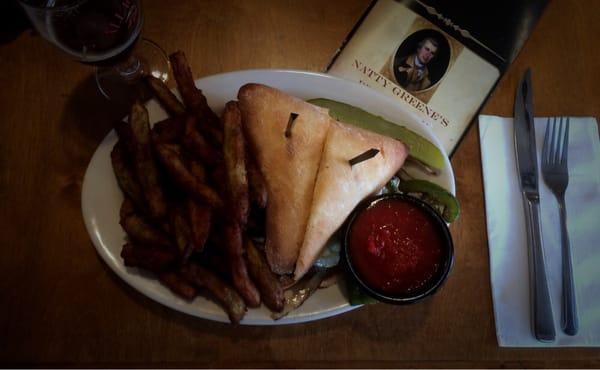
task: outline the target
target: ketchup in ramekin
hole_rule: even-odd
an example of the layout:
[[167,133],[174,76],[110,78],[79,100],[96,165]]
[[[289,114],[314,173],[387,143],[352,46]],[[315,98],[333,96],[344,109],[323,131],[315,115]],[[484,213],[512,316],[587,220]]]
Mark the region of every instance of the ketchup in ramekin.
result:
[[432,294],[446,278],[453,261],[453,249],[452,240],[446,224],[433,208],[417,198],[402,194],[387,194],[365,201],[351,216],[345,236],[345,253],[348,266],[360,284],[375,298],[392,303],[411,303]]

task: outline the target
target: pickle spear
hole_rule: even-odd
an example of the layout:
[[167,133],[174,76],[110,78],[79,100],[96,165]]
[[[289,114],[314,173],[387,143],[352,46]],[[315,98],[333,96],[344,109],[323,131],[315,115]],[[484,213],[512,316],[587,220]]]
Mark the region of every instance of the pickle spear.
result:
[[308,100],[309,103],[325,108],[329,108],[329,115],[336,120],[351,124],[367,130],[398,139],[407,145],[409,149],[409,156],[417,160],[437,173],[444,167],[444,156],[440,150],[431,142],[414,132],[405,127],[386,120],[383,118],[348,104],[324,98]]

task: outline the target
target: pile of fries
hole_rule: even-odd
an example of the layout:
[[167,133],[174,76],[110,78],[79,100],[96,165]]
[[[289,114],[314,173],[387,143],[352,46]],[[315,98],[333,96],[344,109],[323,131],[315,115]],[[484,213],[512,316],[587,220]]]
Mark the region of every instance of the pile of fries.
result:
[[242,117],[236,102],[232,101],[227,104],[220,118],[209,107],[205,97],[195,84],[184,54],[179,51],[169,56],[182,103],[161,80],[148,76],[147,80],[157,99],[169,114],[169,118],[150,126],[147,109],[139,103],[133,105],[127,122],[120,122],[115,126],[119,139],[111,153],[114,172],[125,197],[120,210],[120,222],[128,237],[121,254],[126,266],[141,268],[151,272],[174,293],[190,301],[202,292],[208,293],[223,307],[232,323],[238,323],[244,316],[248,307],[256,307],[263,303],[274,312],[282,312],[285,303],[283,287],[278,278],[268,267],[263,251],[252,241],[264,236],[264,210],[267,200],[267,193],[262,175],[247,150],[242,127]]

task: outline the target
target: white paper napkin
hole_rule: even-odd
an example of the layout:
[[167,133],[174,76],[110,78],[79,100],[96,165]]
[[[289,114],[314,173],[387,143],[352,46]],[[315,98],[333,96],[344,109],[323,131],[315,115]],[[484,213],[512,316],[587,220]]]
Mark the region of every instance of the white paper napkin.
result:
[[[532,333],[530,318],[527,237],[523,204],[516,167],[512,118],[481,115],[479,119],[480,140],[485,196],[492,293],[498,343],[503,347],[540,347],[573,346],[585,347],[600,346],[600,144],[596,119],[570,117],[569,153],[568,158],[570,179],[566,194],[567,226],[569,231],[579,318],[579,333],[575,336],[568,336],[563,333],[560,325],[561,309],[561,243],[558,205],[554,196],[544,182],[540,173],[539,183],[543,246],[557,339],[552,343],[543,343],[536,340]],[[540,159],[547,118],[535,118],[536,142],[538,154],[538,167],[541,171]]]

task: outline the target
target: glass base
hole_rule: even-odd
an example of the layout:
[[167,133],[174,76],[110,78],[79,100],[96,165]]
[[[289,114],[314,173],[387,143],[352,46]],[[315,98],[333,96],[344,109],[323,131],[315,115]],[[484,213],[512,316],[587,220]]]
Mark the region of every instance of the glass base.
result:
[[143,77],[147,75],[151,75],[166,82],[169,78],[170,65],[168,57],[164,50],[151,40],[141,38],[137,43],[129,55],[122,61],[114,65],[108,66],[100,66],[96,68],[96,82],[99,90],[102,95],[109,100],[124,104],[131,105],[135,100],[146,101],[151,97],[151,92],[144,80]]

